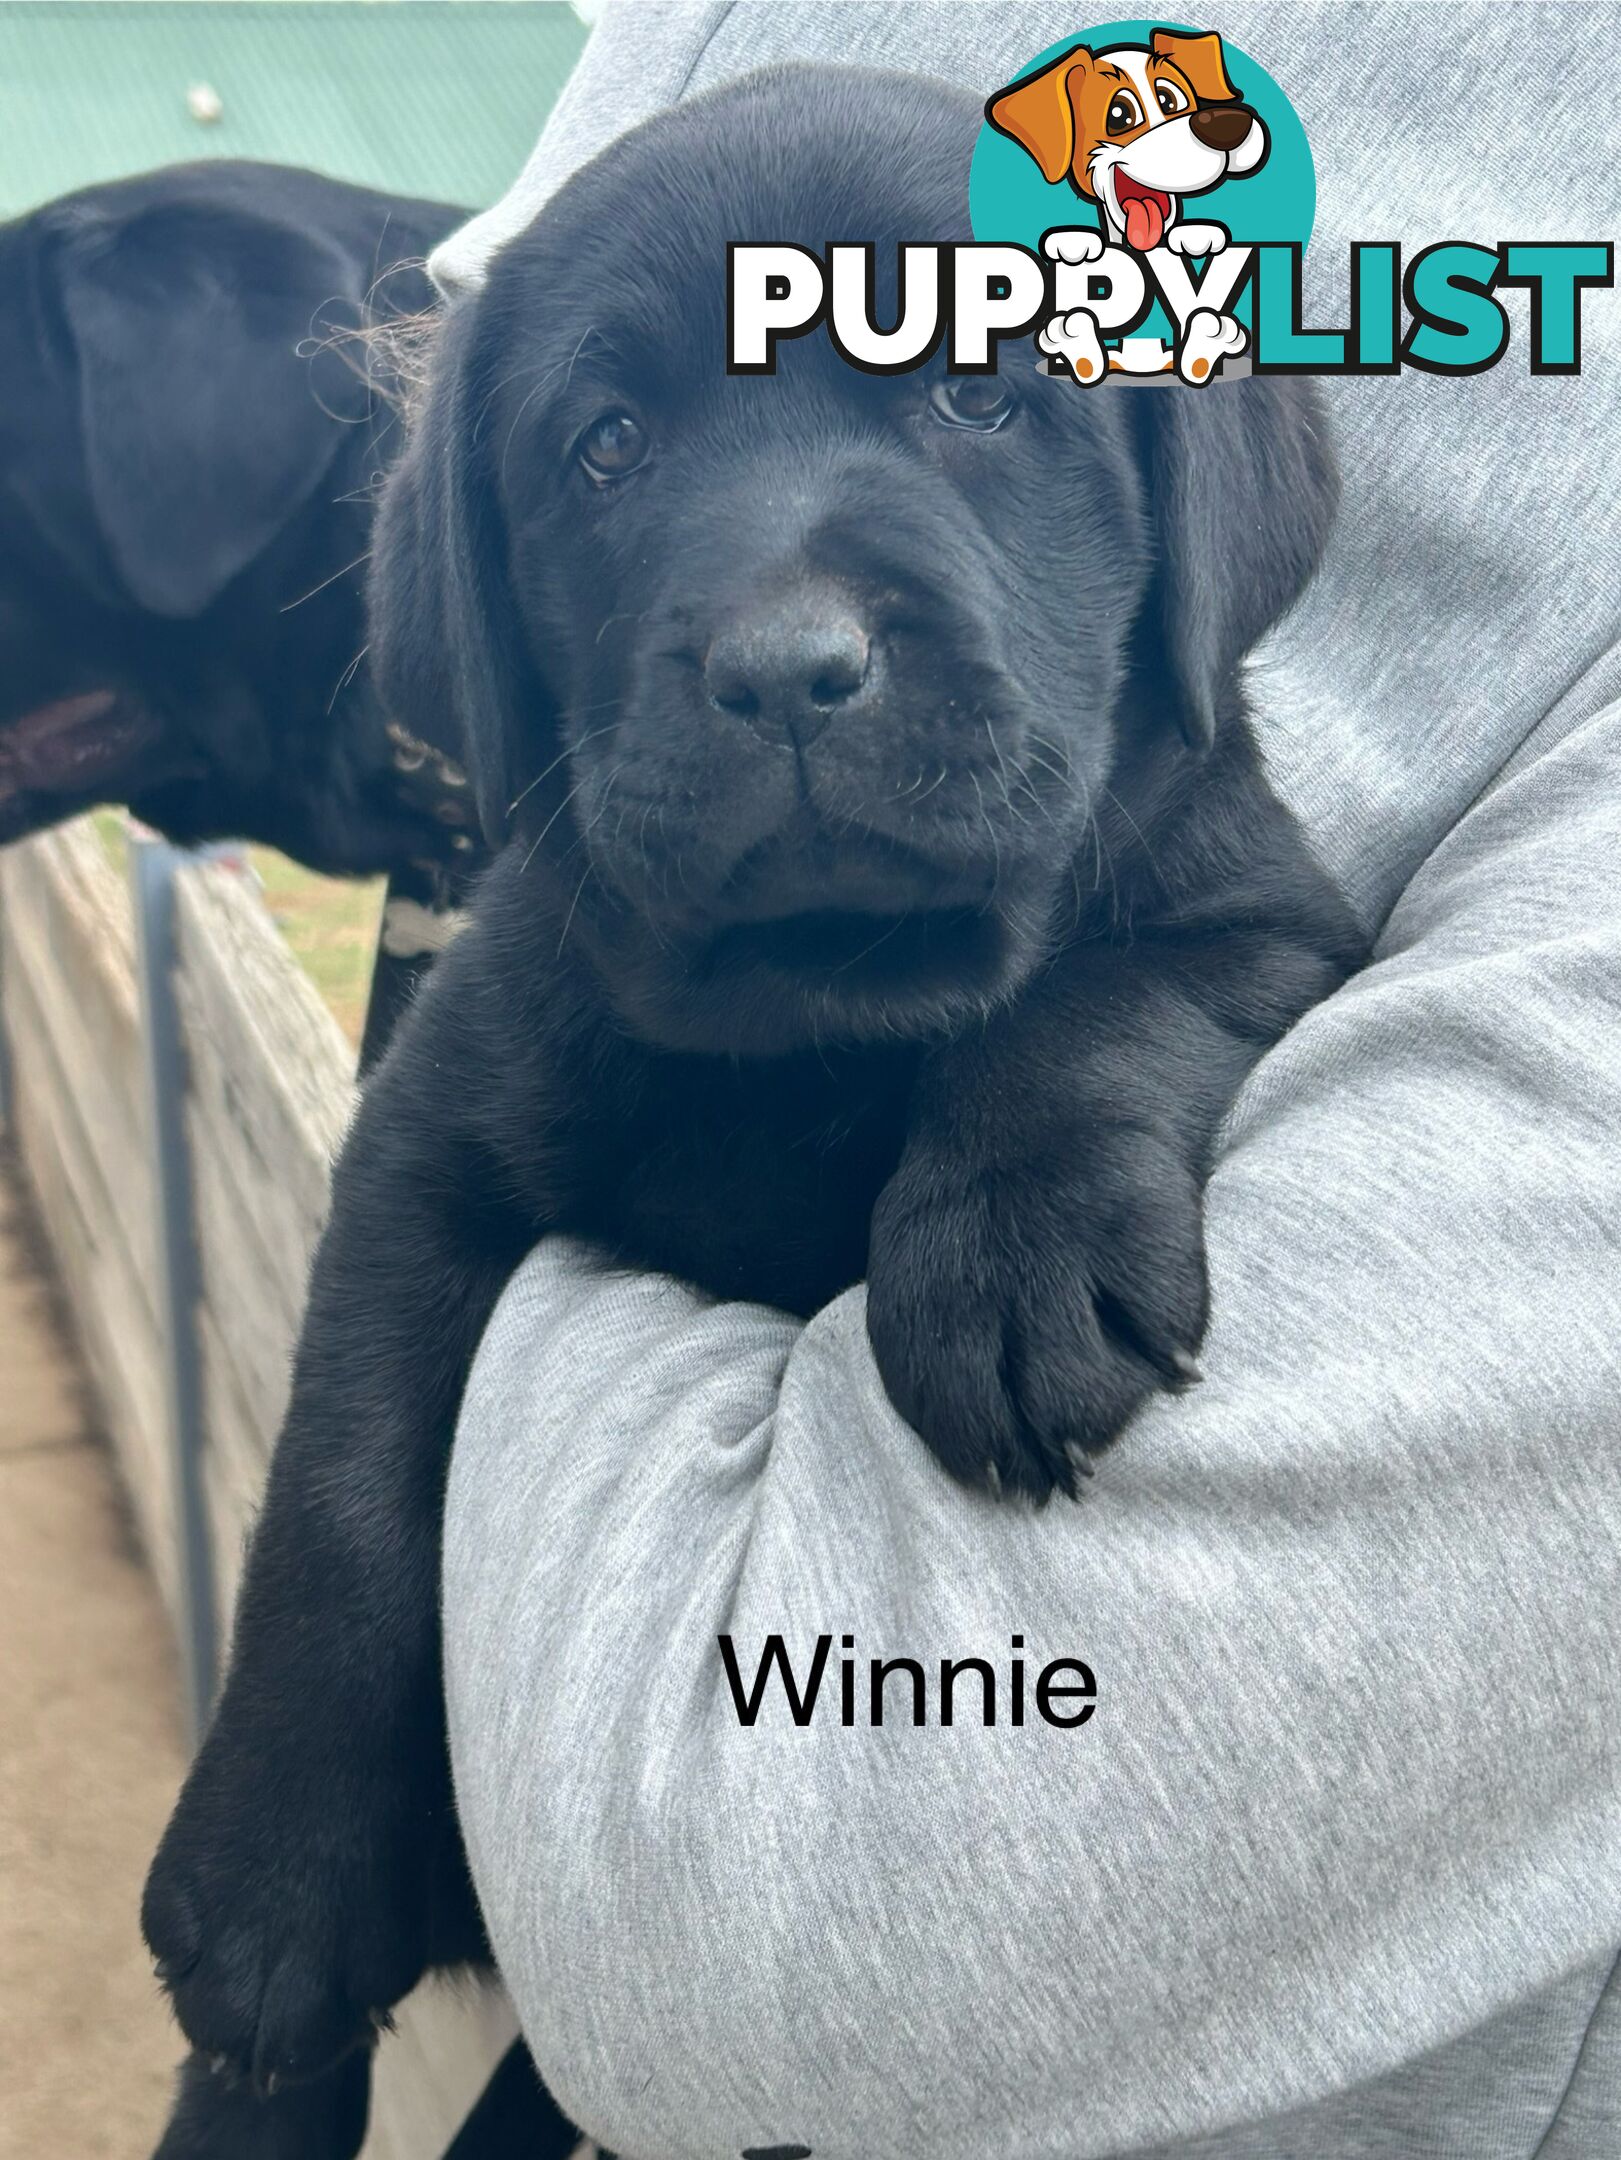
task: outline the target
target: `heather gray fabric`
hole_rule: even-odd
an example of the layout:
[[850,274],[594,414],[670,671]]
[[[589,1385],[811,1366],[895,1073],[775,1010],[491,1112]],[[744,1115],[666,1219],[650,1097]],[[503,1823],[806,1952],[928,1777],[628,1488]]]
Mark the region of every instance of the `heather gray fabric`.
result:
[[[510,1288],[478,1359],[455,1456],[447,1528],[445,1615],[452,1738],[469,1847],[497,1949],[543,2072],[585,2125],[634,2160],[715,2160],[790,2142],[836,2160],[1607,2160],[1621,2145],[1621,1627],[1621,700],[1617,302],[1590,294],[1581,378],[1529,379],[1522,341],[1494,374],[1349,383],[1331,391],[1347,474],[1347,509],[1324,576],[1254,670],[1266,753],[1325,857],[1381,932],[1376,963],[1265,1060],[1234,1114],[1209,1201],[1215,1308],[1203,1387],[1136,1420],[1078,1506],[1021,1514],[951,1488],[881,1396],[855,1291],[805,1327],[653,1278],[604,1278],[564,1244],[541,1248]],[[1619,37],[1611,10],[1233,7],[1219,21],[1295,95],[1317,153],[1320,203],[1309,319],[1335,321],[1348,238],[1602,238],[1615,202]],[[988,88],[1085,17],[1047,7],[738,7],[609,14],[537,155],[542,189],[647,107],[789,51],[901,61]],[[1077,1656],[1096,1670],[1098,1711],[1080,1730],[978,1725],[794,1728],[775,1689],[756,1728],[737,1725],[714,1643],[725,1628],[750,1664],[775,1630],[803,1664],[819,1631],[892,1656]]]

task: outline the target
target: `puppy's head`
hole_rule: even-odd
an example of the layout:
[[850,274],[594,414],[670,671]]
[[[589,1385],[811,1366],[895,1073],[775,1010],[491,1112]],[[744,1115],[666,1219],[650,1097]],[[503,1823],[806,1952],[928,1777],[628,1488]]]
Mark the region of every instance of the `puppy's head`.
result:
[[1051,185],[1067,177],[1079,194],[1101,205],[1113,231],[1142,253],[1158,246],[1178,201],[1259,169],[1268,148],[1266,130],[1258,115],[1242,103],[1228,76],[1220,35],[1154,29],[1147,48],[1122,47],[1096,54],[1081,45],[992,97],[985,110],[989,121],[1028,152]]
[[387,700],[406,722],[457,715],[490,839],[522,849],[539,914],[595,966],[627,1026],[673,1047],[770,1055],[809,1041],[919,1035],[963,1024],[1015,990],[1075,918],[1092,808],[1119,769],[1124,727],[1141,754],[1175,762],[1208,747],[1240,656],[1301,587],[1331,511],[1332,479],[1300,385],[1253,382],[1209,392],[1086,396],[1040,372],[1028,342],[1005,344],[996,375],[865,374],[819,333],[782,345],[773,377],[726,373],[726,249],[729,241],[876,242],[878,320],[893,321],[895,242],[966,239],[966,172],[980,113],[970,98],[914,78],[822,67],[761,74],[653,120],[581,172],[494,265],[486,292],[451,317],[428,405],[383,504],[374,575],[373,651]]

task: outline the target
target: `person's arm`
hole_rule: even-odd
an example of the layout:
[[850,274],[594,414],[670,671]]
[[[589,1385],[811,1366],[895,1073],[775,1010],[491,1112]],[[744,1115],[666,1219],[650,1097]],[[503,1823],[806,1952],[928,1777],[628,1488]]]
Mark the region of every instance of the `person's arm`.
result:
[[[1009,2149],[1114,2155],[1305,2109],[1353,2109],[1357,2095],[1563,1982],[1589,1994],[1616,1946],[1621,1887],[1621,1513],[1614,1445],[1621,1254],[1621,706],[1612,705],[1520,764],[1435,852],[1396,907],[1373,968],[1301,1022],[1251,1080],[1209,1193],[1213,1312],[1202,1387],[1141,1414],[1079,1502],[1030,1512],[959,1491],[885,1402],[854,1292],[804,1328],[657,1280],[585,1273],[565,1246],[542,1248],[511,1287],[475,1366],[452,1473],[444,1616],[459,1803],[492,1937],[542,2071],[576,2115],[626,2150],[693,2156],[784,2146],[962,2160]],[[1009,1722],[1012,1636],[1029,1668],[1072,1656],[1096,1675],[1096,1713],[1076,1730]],[[773,1677],[756,1725],[740,1725],[716,1639],[726,1633],[746,1683],[776,1633],[803,1681],[819,1634],[832,1636],[823,1699],[800,1728]],[[1486,2047],[1454,2109],[1536,2104],[1557,2045],[1527,2069]],[[982,1730],[970,1675],[950,1730],[938,1726],[937,1661],[973,1655],[996,1667],[999,1725]],[[869,1729],[867,1659],[911,1655],[931,1674],[927,1727],[913,1730],[905,1676],[888,1683],[886,1729]],[[859,1661],[855,1727],[838,1720],[842,1636]]]

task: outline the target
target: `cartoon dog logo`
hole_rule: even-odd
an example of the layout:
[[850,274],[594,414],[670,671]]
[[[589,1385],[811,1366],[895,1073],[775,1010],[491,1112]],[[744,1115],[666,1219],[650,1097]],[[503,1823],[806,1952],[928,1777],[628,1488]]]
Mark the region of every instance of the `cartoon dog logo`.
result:
[[1181,200],[1258,170],[1268,153],[1267,133],[1258,115],[1244,105],[1228,77],[1220,34],[1154,29],[1147,48],[1119,46],[1098,54],[1079,44],[1040,71],[995,94],[986,107],[988,120],[1028,152],[1051,184],[1068,177],[1076,192],[1099,206],[1109,238],[1142,254],[1164,244],[1181,254],[1205,255],[1228,237],[1219,225],[1180,222]]
[[[1265,125],[1230,82],[1220,34],[1155,28],[1146,47],[1117,46],[1095,53],[1083,44],[995,94],[985,106],[988,122],[1026,151],[1051,185],[1067,178],[1077,194],[1098,207],[1102,231],[1079,229],[1050,235],[1048,254],[1072,265],[1098,259],[1109,244],[1145,257],[1162,247],[1181,257],[1208,257],[1226,248],[1230,235],[1218,222],[1182,219],[1182,202],[1261,168],[1269,147]],[[1241,351],[1248,339],[1237,321],[1204,308],[1188,323],[1175,363],[1189,380],[1207,380],[1221,354]],[[1064,354],[1082,382],[1100,380],[1106,369],[1096,325],[1079,308],[1055,319],[1041,336],[1043,349]]]

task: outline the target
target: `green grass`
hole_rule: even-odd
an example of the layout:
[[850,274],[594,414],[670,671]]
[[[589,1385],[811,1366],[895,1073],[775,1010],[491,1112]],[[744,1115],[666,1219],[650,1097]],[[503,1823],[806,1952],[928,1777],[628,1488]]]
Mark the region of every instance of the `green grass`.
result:
[[251,846],[248,855],[261,881],[266,905],[293,954],[328,1004],[348,1040],[358,1048],[362,1033],[385,887],[382,878],[363,882],[327,878],[306,869],[267,847]]
[[[359,1048],[384,894],[383,879],[360,882],[322,877],[265,846],[251,845],[246,852],[260,882],[266,907],[293,955],[326,1002],[350,1043]],[[120,875],[127,871],[128,846],[123,813],[113,808],[92,812],[92,822]]]

